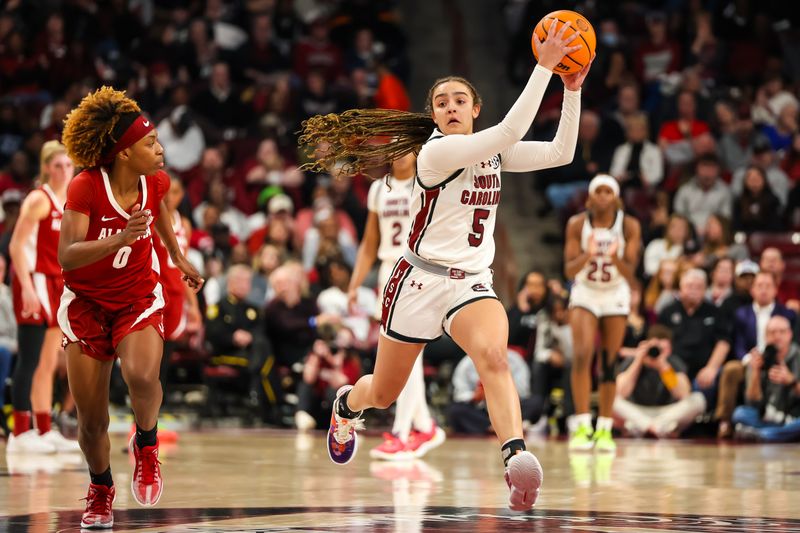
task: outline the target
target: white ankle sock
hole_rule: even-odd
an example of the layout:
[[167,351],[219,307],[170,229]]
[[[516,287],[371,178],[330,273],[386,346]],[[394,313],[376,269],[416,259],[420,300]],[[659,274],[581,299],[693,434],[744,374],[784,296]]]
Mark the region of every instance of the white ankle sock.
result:
[[575,419],[575,427],[577,428],[583,426],[591,428],[592,426],[592,417],[591,413],[585,413],[583,414],[578,414],[574,415]]
[[611,431],[613,427],[613,418],[607,417],[598,417],[596,426],[598,431],[606,430]]

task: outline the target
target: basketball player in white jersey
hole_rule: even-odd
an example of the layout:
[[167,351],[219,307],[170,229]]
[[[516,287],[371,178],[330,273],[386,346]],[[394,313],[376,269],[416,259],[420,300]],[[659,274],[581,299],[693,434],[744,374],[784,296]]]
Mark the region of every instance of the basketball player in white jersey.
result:
[[[382,291],[388,281],[395,263],[403,254],[411,223],[409,212],[414,181],[416,158],[412,152],[392,162],[391,173],[383,180],[376,181],[371,185],[368,196],[368,217],[364,236],[360,245],[348,293],[351,305],[355,304],[358,289],[377,258],[381,261],[378,278],[378,287]],[[445,433],[433,420],[427,405],[422,358],[418,357],[412,368],[408,381],[397,399],[394,422],[391,433],[384,433],[384,441],[369,453],[372,458],[392,461],[419,458],[445,441]],[[380,320],[382,306],[380,300],[376,312],[376,318]]]
[[[305,122],[301,143],[310,145],[329,140],[332,148],[311,166],[322,169],[345,157],[356,170],[378,159],[393,160],[409,152],[419,152],[411,211],[413,220],[405,252],[397,262],[384,291],[381,330],[374,374],[362,376],[354,386],[341,387],[334,402],[328,439],[328,456],[337,464],[350,463],[357,450],[356,429],[363,428],[362,411],[370,407],[387,408],[399,395],[423,346],[447,332],[474,362],[484,388],[491,421],[500,441],[511,510],[528,510],[534,505],[542,482],[542,469],[536,457],[525,449],[519,399],[507,363],[508,322],[504,308],[493,292],[490,266],[494,256],[493,234],[501,184],[501,164],[506,171],[525,172],[568,164],[574,156],[580,110],[580,89],[590,65],[575,74],[561,75],[565,87],[561,121],[552,142],[521,142],[536,114],[555,67],[563,56],[581,48],[553,25],[544,43],[536,40],[539,62],[520,96],[501,123],[475,134],[472,127],[481,110],[481,100],[475,88],[464,78],[448,77],[435,81],[426,99],[429,115],[389,110],[350,110],[331,120],[330,116],[313,117]],[[398,140],[378,148],[359,142],[381,134]]]
[[[641,231],[639,221],[623,213],[618,182],[611,175],[599,174],[590,183],[586,211],[573,216],[567,223],[565,250],[565,273],[567,278],[575,280],[570,297],[570,322],[573,333],[574,360],[571,375],[577,427],[569,442],[569,450],[592,450],[614,452],[616,448],[611,432],[613,423],[612,412],[616,389],[616,367],[618,356],[624,337],[627,319],[630,309],[630,283],[635,273],[641,252]],[[593,432],[589,405],[592,383],[592,368],[595,340],[599,328],[601,334],[599,393],[599,414],[597,422],[597,431]]]

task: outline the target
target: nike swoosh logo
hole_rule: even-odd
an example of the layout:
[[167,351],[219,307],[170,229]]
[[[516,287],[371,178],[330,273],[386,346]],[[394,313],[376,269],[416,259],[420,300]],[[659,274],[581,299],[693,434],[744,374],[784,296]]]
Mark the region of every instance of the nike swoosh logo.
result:
[[148,120],[146,120],[143,122],[143,126],[145,127],[149,127],[150,123]]
[[108,217],[102,216],[100,220],[104,222],[113,220],[117,218],[116,216],[112,217]]

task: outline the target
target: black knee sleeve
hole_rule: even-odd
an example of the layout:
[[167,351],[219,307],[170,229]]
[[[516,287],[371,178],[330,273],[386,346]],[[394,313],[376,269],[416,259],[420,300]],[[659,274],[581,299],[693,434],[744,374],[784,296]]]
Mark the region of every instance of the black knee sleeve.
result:
[[18,355],[13,377],[11,396],[13,408],[18,411],[31,411],[31,398],[32,379],[39,362],[41,349],[47,328],[43,325],[19,325],[18,330]]
[[609,361],[608,352],[605,350],[600,350],[600,362],[601,366],[600,381],[602,383],[613,383],[616,381],[617,371],[617,364],[618,356],[615,355],[613,361]]

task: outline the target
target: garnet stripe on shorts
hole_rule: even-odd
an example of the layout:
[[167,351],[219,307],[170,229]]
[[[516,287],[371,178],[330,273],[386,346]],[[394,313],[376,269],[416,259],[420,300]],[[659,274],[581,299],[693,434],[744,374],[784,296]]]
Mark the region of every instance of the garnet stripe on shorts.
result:
[[441,190],[440,188],[423,191],[422,207],[415,217],[410,233],[408,244],[410,249],[418,254],[420,244],[424,233],[432,218],[434,206]]
[[384,290],[381,318],[381,325],[388,331],[394,309],[400,290],[402,283],[410,272],[412,265],[403,258],[400,258]]

